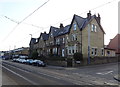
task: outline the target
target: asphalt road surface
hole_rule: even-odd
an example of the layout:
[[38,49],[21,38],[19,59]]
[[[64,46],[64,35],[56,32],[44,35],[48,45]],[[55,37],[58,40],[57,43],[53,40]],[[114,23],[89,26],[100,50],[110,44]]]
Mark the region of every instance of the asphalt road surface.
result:
[[[40,67],[29,65],[17,63],[9,61],[2,60],[2,75],[7,77],[9,80],[7,79],[6,81],[4,77],[2,79],[2,84],[5,85],[118,85],[119,83],[113,77],[118,74],[118,63],[114,63],[98,65],[86,66],[75,68],[60,67],[50,66],[44,67]],[[13,83],[10,83],[11,82]]]

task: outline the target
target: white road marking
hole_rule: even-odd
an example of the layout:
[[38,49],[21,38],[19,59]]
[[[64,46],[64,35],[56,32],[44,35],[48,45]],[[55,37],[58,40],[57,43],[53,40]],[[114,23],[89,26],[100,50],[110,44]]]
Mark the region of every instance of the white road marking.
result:
[[113,72],[114,71],[107,71],[109,72],[105,72],[101,73],[101,72],[95,74],[104,75],[109,74]]
[[4,66],[1,66],[4,68],[9,71],[18,76],[31,83],[34,85],[38,85],[38,84],[30,80],[19,74],[15,72]]

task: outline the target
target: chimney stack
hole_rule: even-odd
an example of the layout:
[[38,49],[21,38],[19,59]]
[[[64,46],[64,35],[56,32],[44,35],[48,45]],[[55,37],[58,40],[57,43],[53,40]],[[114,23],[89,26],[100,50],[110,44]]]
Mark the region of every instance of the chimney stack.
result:
[[63,28],[64,27],[62,23],[60,23],[60,28]]
[[44,34],[46,34],[46,31],[44,31]]
[[88,14],[87,12],[87,19],[90,19],[91,17],[91,12],[90,10]]
[[100,25],[101,18],[99,13],[98,12],[98,17],[97,18]]

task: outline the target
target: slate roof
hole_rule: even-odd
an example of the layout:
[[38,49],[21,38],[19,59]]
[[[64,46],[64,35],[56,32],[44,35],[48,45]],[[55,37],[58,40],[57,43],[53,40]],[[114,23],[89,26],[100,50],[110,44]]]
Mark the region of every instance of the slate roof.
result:
[[86,18],[84,18],[75,14],[74,14],[70,27],[71,28],[74,21],[75,20],[80,30],[84,29],[91,20],[95,18],[102,31],[105,33],[100,23],[99,23],[97,18],[96,15],[91,16],[91,18],[90,19]]
[[59,29],[57,33],[57,36],[60,36],[68,33],[70,28],[70,25],[68,25],[64,27]]
[[59,32],[59,28],[57,28],[52,26],[50,27],[49,36],[51,32],[53,35],[53,37],[56,37],[58,32]]
[[30,45],[33,44],[37,43],[36,42],[36,38],[31,38]]
[[44,41],[48,40],[49,35],[45,33],[41,33],[41,37],[42,36]]

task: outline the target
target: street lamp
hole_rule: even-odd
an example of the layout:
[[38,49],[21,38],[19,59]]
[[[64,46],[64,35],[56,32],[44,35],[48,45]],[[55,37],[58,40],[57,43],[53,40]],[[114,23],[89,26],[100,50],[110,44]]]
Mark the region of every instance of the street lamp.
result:
[[29,34],[31,37],[32,39],[32,34]]

